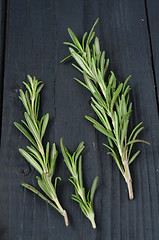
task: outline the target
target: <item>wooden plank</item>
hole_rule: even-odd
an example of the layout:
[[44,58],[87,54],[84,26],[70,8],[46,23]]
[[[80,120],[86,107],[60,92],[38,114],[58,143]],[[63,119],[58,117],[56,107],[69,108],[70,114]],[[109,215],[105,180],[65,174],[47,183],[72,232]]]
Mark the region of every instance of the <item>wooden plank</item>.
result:
[[[127,200],[126,195],[127,193],[123,191],[126,187],[124,181],[121,179],[119,184],[118,175],[113,163],[113,169],[112,173],[113,177],[111,187],[112,194],[111,205],[112,206],[110,215],[108,218],[111,222],[111,239],[158,239],[159,234],[157,226],[158,222],[158,183],[158,165],[159,167],[158,154],[156,150],[158,142],[158,132],[157,128],[158,124],[157,107],[153,81],[152,67],[151,65],[149,39],[147,25],[143,19],[147,20],[144,7],[144,1],[117,1],[109,3],[106,1],[100,1],[99,15],[101,16],[100,35],[104,45],[111,60],[111,69],[115,70],[115,71],[119,80],[125,79],[127,75],[132,74],[132,78],[130,82],[132,89],[133,108],[132,121],[133,126],[140,121],[144,122],[145,129],[141,137],[150,141],[152,147],[140,146],[142,153],[131,167],[135,196],[135,200],[131,202]],[[100,235],[103,240],[107,233],[107,229],[105,227]],[[107,168],[107,162],[103,162],[102,170]],[[102,213],[104,215],[104,205]],[[107,204],[105,201],[105,210]],[[104,196],[106,193],[102,192]]]
[[[159,16],[158,12],[159,6],[159,1],[156,0],[152,1],[146,0],[145,2],[146,6],[147,18],[147,22],[149,30],[149,38],[151,49],[151,54],[153,69],[154,77],[156,88],[157,95],[159,95],[159,57],[159,34],[158,30],[159,26]],[[157,97],[158,99],[158,96]]]
[[[91,26],[92,18],[96,18],[98,11],[101,22],[99,27],[100,39],[102,42],[102,46],[105,46],[108,56],[111,60],[111,67],[116,73],[118,79],[124,79],[128,74],[132,74],[131,87],[132,85],[132,96],[134,108],[134,112],[132,118],[132,124],[133,126],[143,119],[145,130],[142,136],[150,141],[152,145],[150,149],[145,146],[141,147],[143,151],[138,160],[131,168],[134,181],[134,189],[136,197],[132,203],[126,199],[127,193],[125,184],[113,162],[108,162],[109,160],[105,155],[105,151],[102,146],[104,139],[100,134],[97,138],[99,140],[98,147],[99,154],[98,159],[101,165],[99,172],[102,177],[101,196],[101,208],[97,210],[100,216],[98,222],[103,223],[98,227],[99,231],[97,233],[98,239],[150,239],[158,239],[159,232],[157,227],[158,221],[158,168],[159,164],[156,150],[158,142],[158,132],[157,128],[158,124],[156,99],[154,87],[154,78],[152,71],[151,58],[148,31],[146,21],[145,7],[144,2],[132,1],[117,2],[99,1],[97,7],[94,3],[93,7],[87,0],[85,7],[85,16],[84,23]],[[106,157],[108,161],[103,161]],[[149,92],[150,95],[145,94]],[[151,116],[149,113],[151,110]]]
[[0,136],[1,134],[1,130],[2,114],[2,107],[3,91],[3,85],[4,69],[4,54],[5,38],[5,32],[6,16],[6,5],[7,5],[5,0],[0,0]]
[[[144,146],[140,146],[142,153],[138,159],[131,167],[135,196],[135,200],[131,202],[126,199],[126,192],[124,193],[123,189],[127,187],[122,179],[119,185],[118,174],[113,164],[113,178],[111,188],[112,194],[118,192],[111,198],[111,239],[118,239],[120,235],[120,239],[158,239],[158,234],[159,234],[157,226],[158,222],[158,183],[158,161],[156,149],[158,142],[158,132],[157,128],[158,122],[157,111],[157,107],[153,82],[152,65],[151,67],[150,51],[147,24],[141,19],[146,19],[144,5],[144,1],[126,1],[109,3],[105,1],[101,1],[99,12],[101,17],[102,27],[100,24],[101,39],[106,47],[107,53],[111,60],[111,69],[115,70],[115,71],[119,80],[125,79],[127,75],[132,74],[132,78],[130,82],[132,89],[133,108],[132,121],[133,126],[140,121],[144,122],[145,129],[142,135],[143,139],[148,139],[151,143],[151,147]],[[103,229],[101,236],[102,239],[107,234],[107,230]],[[105,162],[102,169],[106,169],[107,163]],[[150,110],[152,114],[148,114]],[[102,212],[104,215],[104,210]]]
[[[113,240],[118,239],[126,240],[137,239],[155,240],[159,239],[158,220],[158,195],[159,191],[158,180],[159,158],[157,149],[159,142],[157,107],[153,81],[148,32],[146,22],[141,20],[146,18],[144,1],[115,1],[111,2],[106,0],[92,1],[43,1],[25,1],[11,0],[8,5],[7,40],[6,44],[3,109],[2,140],[0,182],[0,221],[1,225],[0,234],[5,239],[49,239],[86,239],[109,239]],[[141,137],[151,142],[151,147],[141,146],[142,153],[136,162],[131,166],[135,195],[135,201],[128,201],[126,185],[112,159],[108,157],[102,143],[106,141],[103,136],[97,133],[94,129],[84,118],[84,114],[92,114],[92,110],[89,104],[90,94],[73,80],[74,76],[81,76],[68,64],[59,64],[60,60],[68,53],[62,42],[69,39],[66,29],[70,26],[79,36],[91,27],[93,22],[99,16],[100,22],[97,28],[102,45],[111,61],[111,67],[121,82],[128,74],[132,73],[131,85],[132,89],[133,109],[132,126],[143,119],[145,129]],[[23,108],[18,99],[18,89],[22,86],[22,82],[28,73],[36,76],[44,81],[45,85],[42,95],[42,113],[49,112],[51,117],[49,128],[47,132],[47,138],[58,143],[62,135],[65,143],[72,152],[80,141],[84,140],[87,146],[84,155],[84,178],[86,186],[90,187],[92,181],[95,176],[100,175],[99,187],[95,201],[95,208],[97,219],[97,230],[93,231],[88,221],[83,215],[75,202],[71,200],[72,187],[67,180],[69,175],[60,153],[57,165],[57,175],[61,176],[62,180],[59,184],[58,193],[62,203],[68,211],[71,226],[66,230],[62,217],[36,196],[20,187],[22,181],[29,182],[35,185],[35,173],[18,153],[18,146],[25,146],[27,142],[17,131],[13,125],[14,120],[21,121]],[[28,175],[22,174],[26,168]]]
[[[102,223],[101,230],[98,234],[99,239],[109,238],[114,239],[122,238],[120,239],[134,239],[138,238],[145,239],[158,239],[158,232],[157,228],[158,220],[158,213],[154,210],[158,208],[158,186],[156,182],[158,178],[158,161],[153,156],[156,152],[153,140],[154,138],[158,143],[158,133],[156,130],[158,124],[157,115],[157,108],[154,88],[153,83],[153,77],[150,56],[150,50],[147,26],[143,20],[146,16],[145,13],[144,2],[140,3],[136,1],[127,3],[126,1],[121,3],[114,2],[114,4],[103,1],[99,1],[99,9],[95,8],[88,4],[89,8],[88,12],[85,16],[85,21],[89,21],[90,15],[95,16],[98,10],[102,26],[99,27],[100,35],[101,40],[106,47],[108,55],[112,60],[111,67],[117,74],[118,79],[126,78],[126,75],[132,73],[133,77],[131,81],[134,109],[134,113],[132,121],[133,125],[139,121],[143,120],[145,127],[144,137],[148,139],[152,142],[152,149],[147,149],[144,145],[142,154],[136,163],[132,167],[132,174],[134,178],[134,187],[136,195],[136,199],[132,202],[127,201],[126,194],[128,193],[121,190],[126,188],[124,181],[120,178],[118,170],[108,162],[101,161],[101,168],[103,180],[102,199],[101,221]],[[98,145],[101,158],[102,160],[105,154],[104,150]],[[151,134],[149,130],[150,123],[153,129]],[[152,109],[151,111],[152,115],[149,117],[148,109]],[[107,171],[110,175],[106,177],[105,168]],[[147,91],[151,92],[149,96],[145,94]],[[101,143],[105,140],[102,138]],[[115,65],[116,59],[118,60]],[[119,178],[121,179],[119,183]]]
[[[51,117],[49,128],[47,132],[48,139],[59,143],[60,136],[63,136],[65,144],[73,151],[81,140],[86,140],[87,148],[85,155],[84,168],[88,171],[84,171],[88,178],[85,184],[90,187],[93,179],[98,172],[97,152],[91,150],[92,146],[91,140],[95,139],[95,131],[90,131],[91,127],[83,118],[84,112],[81,100],[82,88],[80,95],[78,87],[74,93],[72,92],[76,85],[72,79],[72,75],[66,76],[66,66],[59,63],[66,52],[61,53],[62,42],[67,36],[66,27],[71,24],[73,15],[75,17],[78,13],[83,11],[83,3],[72,2],[72,8],[62,1],[57,2],[35,1],[31,1],[23,2],[16,0],[9,2],[8,9],[8,17],[6,51],[3,115],[2,138],[1,169],[3,169],[0,174],[0,208],[2,212],[4,228],[4,236],[8,239],[62,239],[76,238],[81,228],[80,238],[84,239],[95,236],[96,232],[92,230],[91,226],[87,219],[84,217],[76,203],[71,200],[71,195],[74,189],[68,181],[69,174],[64,163],[61,154],[57,163],[57,175],[61,176],[62,180],[59,184],[58,190],[59,196],[63,205],[68,211],[70,222],[70,228],[66,230],[62,217],[40,199],[24,189],[20,185],[21,182],[28,182],[34,185],[36,173],[35,173],[17,151],[20,146],[25,146],[27,142],[19,132],[13,126],[14,120],[19,121],[23,117],[22,113],[24,110],[18,98],[18,89],[22,87],[22,83],[26,78],[26,74],[34,75],[43,80],[45,85],[42,95],[42,113],[49,112]],[[23,175],[25,169],[29,174],[25,176]],[[78,22],[82,23],[83,17],[82,15]],[[64,17],[67,15],[67,20],[64,25]],[[89,136],[86,130],[88,126],[90,133]],[[81,102],[77,110],[78,101]],[[65,15],[61,18],[64,10]],[[85,97],[89,99],[86,92]],[[75,25],[78,26],[77,20]]]
[[[97,142],[97,137],[96,132],[88,122],[84,118],[87,112],[89,115],[92,111],[89,107],[90,94],[77,84],[73,79],[75,75],[80,77],[80,74],[76,75],[77,71],[73,69],[70,63],[57,65],[57,70],[56,91],[55,95],[56,107],[56,121],[55,126],[57,138],[58,140],[62,135],[65,142],[72,152],[80,141],[84,140],[86,145],[86,149],[84,153],[83,162],[83,166],[84,182],[87,188],[90,188],[94,177],[99,174],[99,167],[100,167],[98,159]],[[91,2],[87,2],[87,7],[85,1],[75,1],[67,2],[62,1],[58,1],[57,17],[58,40],[59,44],[58,57],[59,61],[65,57],[68,53],[68,49],[61,43],[69,39],[67,28],[70,27],[80,36],[82,36],[83,32],[91,26],[85,17],[85,12],[90,7],[91,12]],[[67,205],[70,213],[71,223],[71,232],[66,236],[65,234],[65,239],[96,239],[97,232],[93,230],[88,220],[84,217],[76,203],[70,201],[70,197],[73,192],[73,187],[66,183],[66,190],[65,194],[69,200]],[[95,209],[96,213],[100,207],[99,194],[98,190],[95,200],[96,207]],[[99,5],[93,1],[92,4],[93,10]],[[67,173],[67,178],[70,176],[64,167],[62,176]],[[91,22],[95,21],[93,17]]]

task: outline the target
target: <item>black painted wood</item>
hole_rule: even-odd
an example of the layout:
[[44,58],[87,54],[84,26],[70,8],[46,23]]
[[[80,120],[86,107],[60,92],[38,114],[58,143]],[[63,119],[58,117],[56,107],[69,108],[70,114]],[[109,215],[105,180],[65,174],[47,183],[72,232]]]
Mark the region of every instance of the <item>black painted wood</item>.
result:
[[[122,190],[126,189],[124,181],[119,179],[119,174],[113,163],[112,170],[112,175],[111,184],[110,191],[109,187],[105,188],[106,193],[103,192],[105,196],[109,196],[108,189],[111,193],[110,203],[111,209],[109,213],[109,217],[105,217],[109,226],[110,231],[108,237],[111,236],[111,239],[158,239],[158,235],[159,233],[157,228],[158,220],[158,214],[156,209],[158,209],[158,162],[158,126],[158,122],[157,107],[154,87],[151,58],[148,31],[146,21],[146,12],[144,6],[144,1],[126,1],[110,3],[102,2],[101,0],[100,9],[100,15],[105,17],[101,18],[102,26],[100,27],[101,35],[105,47],[111,60],[111,69],[115,69],[116,74],[120,80],[121,80],[131,73],[132,78],[130,82],[132,89],[133,108],[132,121],[133,126],[142,120],[144,123],[145,129],[141,136],[142,137],[149,140],[152,147],[142,146],[141,145],[142,153],[131,167],[131,169],[135,194],[135,200],[131,202],[126,200],[126,195],[127,193]],[[103,177],[106,167],[110,173],[110,170],[106,162],[102,161]],[[108,233],[104,226],[100,236],[103,238]],[[104,200],[102,206],[106,206],[108,201]],[[104,15],[106,10],[108,14]],[[104,180],[107,184],[107,179]]]
[[[153,68],[154,80],[154,84],[156,85],[156,89],[157,95],[159,95],[159,67],[158,69],[159,63],[159,34],[158,30],[159,26],[159,16],[158,12],[159,6],[159,1],[156,0],[152,1],[146,0],[145,2],[147,13],[147,19],[149,32],[149,36],[151,48],[151,55]],[[158,100],[158,96],[157,97],[157,102]]]
[[1,130],[2,114],[2,109],[3,91],[3,87],[4,71],[4,59],[5,39],[5,31],[6,19],[6,15],[7,1],[3,0],[1,0],[0,3],[0,136],[1,134]]
[[[58,239],[101,240],[107,239],[114,240],[159,240],[158,224],[159,220],[158,202],[159,194],[159,154],[158,150],[159,140],[157,105],[154,84],[153,66],[151,59],[151,49],[145,4],[144,1],[111,1],[104,0],[92,1],[88,0],[76,1],[43,1],[27,1],[9,0],[8,5],[7,24],[6,28],[4,84],[3,101],[3,113],[0,167],[0,240],[14,239],[23,240],[33,239],[44,240]],[[110,67],[116,74],[119,81],[123,81],[127,75],[132,74],[132,78],[130,82],[132,89],[133,110],[131,122],[132,127],[140,121],[144,122],[145,129],[141,137],[151,142],[151,146],[140,146],[142,153],[131,167],[135,196],[133,201],[128,200],[126,185],[112,159],[106,155],[107,150],[101,144],[107,140],[100,134],[83,118],[87,114],[94,115],[89,104],[90,94],[73,80],[74,76],[81,76],[69,63],[63,64],[58,63],[68,52],[66,47],[62,45],[62,41],[69,40],[66,27],[71,27],[79,37],[86,31],[90,29],[94,20],[100,16],[100,21],[96,31],[99,35],[101,43],[111,61]],[[59,140],[62,135],[65,143],[72,152],[81,140],[85,140],[86,148],[84,153],[83,164],[84,181],[88,190],[95,176],[99,175],[99,185],[95,200],[95,208],[97,224],[97,230],[93,230],[89,222],[83,215],[75,202],[70,199],[73,188],[67,180],[69,175],[60,153],[57,163],[56,175],[61,176],[62,180],[58,185],[58,193],[64,208],[68,211],[70,226],[66,230],[62,217],[53,209],[36,196],[21,187],[20,183],[24,181],[36,185],[36,174],[18,152],[19,147],[25,147],[27,142],[24,138],[13,126],[13,121],[20,121],[23,116],[23,108],[18,98],[18,89],[22,86],[22,82],[28,73],[42,79],[45,84],[42,94],[42,114],[49,112],[51,117],[46,140],[56,141],[59,149]],[[29,174],[24,175],[24,169]]]

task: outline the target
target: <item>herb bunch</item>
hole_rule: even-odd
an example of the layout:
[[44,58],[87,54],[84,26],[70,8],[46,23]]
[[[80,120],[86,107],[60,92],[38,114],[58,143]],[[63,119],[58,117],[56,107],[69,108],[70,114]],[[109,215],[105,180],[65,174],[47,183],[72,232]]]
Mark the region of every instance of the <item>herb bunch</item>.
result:
[[40,188],[46,195],[45,196],[40,192],[32,186],[26,183],[22,183],[21,185],[26,188],[30,190],[36,194],[48,203],[60,213],[64,218],[66,226],[68,226],[68,221],[66,212],[62,207],[57,197],[56,190],[57,180],[61,178],[57,177],[55,178],[54,185],[52,182],[52,178],[54,174],[55,170],[56,161],[58,154],[55,143],[53,143],[50,152],[50,144],[48,141],[45,148],[42,141],[49,121],[49,114],[44,115],[39,121],[38,118],[39,109],[40,101],[40,93],[44,85],[41,81],[37,81],[35,77],[33,79],[28,75],[29,83],[23,82],[27,90],[24,92],[20,88],[20,95],[19,97],[23,104],[26,111],[24,114],[25,120],[21,120],[22,123],[20,124],[16,122],[14,124],[25,137],[29,140],[32,145],[27,147],[28,151],[21,148],[19,150],[23,156],[35,169],[40,175],[36,177]]
[[[110,60],[105,58],[105,51],[101,51],[98,37],[95,37],[94,29],[99,20],[97,18],[87,38],[87,32],[84,33],[81,44],[70,28],[68,28],[68,32],[73,42],[64,42],[64,44],[69,46],[70,55],[60,62],[62,62],[72,57],[78,65],[72,64],[77,70],[83,74],[84,82],[76,78],[74,79],[92,93],[93,97],[91,97],[92,102],[91,105],[98,117],[98,121],[90,116],[85,116],[89,121],[93,123],[94,127],[108,138],[108,144],[104,144],[110,151],[108,152],[114,159],[126,182],[128,187],[129,196],[130,200],[134,198],[132,184],[132,180],[129,168],[129,166],[136,158],[140,152],[139,150],[132,154],[132,150],[134,143],[143,142],[148,143],[137,138],[139,133],[143,130],[142,121],[134,128],[128,137],[128,129],[132,107],[132,103],[129,102],[129,95],[130,87],[128,83],[130,76],[122,83],[117,84],[115,74],[111,71],[107,78],[106,77]],[[94,38],[94,44],[90,44]]]
[[85,146],[84,147],[84,142],[81,142],[72,156],[70,154],[68,150],[64,145],[63,143],[63,139],[61,138],[60,144],[61,146],[61,150],[64,158],[65,164],[66,162],[67,167],[71,174],[71,176],[69,180],[74,186],[75,190],[75,194],[72,194],[72,199],[77,202],[79,203],[81,209],[84,214],[91,222],[93,228],[96,228],[95,217],[93,206],[94,195],[96,190],[98,179],[98,177],[95,177],[91,189],[88,191],[87,198],[86,195],[85,189],[83,185],[82,165],[82,151],[84,150]]

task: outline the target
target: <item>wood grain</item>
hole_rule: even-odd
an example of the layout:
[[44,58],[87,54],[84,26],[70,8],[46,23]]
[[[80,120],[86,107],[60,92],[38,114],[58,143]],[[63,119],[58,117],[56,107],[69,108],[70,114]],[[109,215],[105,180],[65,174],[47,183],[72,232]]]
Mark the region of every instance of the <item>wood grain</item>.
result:
[[[6,16],[7,2],[4,0],[0,0],[0,136],[1,134],[1,129],[2,117],[2,113],[3,97],[3,87],[4,71],[4,64],[5,58],[4,60],[5,52],[4,53],[5,46],[5,36],[6,30],[5,32],[6,22]],[[0,140],[1,142],[1,137]]]
[[[146,13],[144,7],[144,2],[134,1],[130,1],[114,2],[114,4],[110,4],[101,1],[100,8],[101,16],[105,16],[101,20],[102,26],[100,25],[101,32],[103,41],[108,54],[111,60],[111,69],[115,70],[117,76],[120,81],[131,73],[132,77],[130,82],[132,89],[133,110],[132,119],[132,124],[133,126],[140,121],[143,121],[145,128],[141,137],[150,141],[152,147],[140,146],[142,153],[131,167],[135,195],[135,199],[133,202],[127,201],[126,196],[127,193],[123,191],[125,184],[123,180],[121,180],[119,185],[118,173],[113,165],[111,188],[112,196],[110,200],[112,208],[109,219],[111,219],[111,238],[114,239],[127,239],[157,239],[159,234],[157,228],[158,218],[158,214],[154,207],[155,205],[158,210],[158,187],[157,183],[158,175],[158,163],[157,159],[158,153],[157,147],[158,143],[158,132],[157,128],[158,122],[157,107],[154,86],[150,50],[148,31],[146,21]],[[104,239],[104,234],[106,234],[106,229],[104,228],[101,235]],[[102,169],[106,169],[108,163],[103,163],[105,164]],[[108,14],[104,15],[105,8]],[[113,195],[116,191],[118,194]]]
[[154,83],[156,86],[157,97],[157,101],[158,101],[159,89],[159,67],[158,69],[159,63],[159,42],[159,30],[158,32],[159,24],[159,13],[158,15],[159,2],[156,0],[152,1],[146,0],[145,3],[147,14],[147,21],[148,25],[149,37],[151,52],[151,57],[153,70],[154,78]]
[[[155,72],[157,68],[158,58],[157,52],[158,47],[154,33],[152,38],[156,45],[152,44],[154,54],[152,56],[145,1],[116,1],[100,0],[96,1],[86,0],[79,1],[75,0],[65,1],[59,0],[47,1],[41,0],[29,1],[9,0],[8,4],[5,49],[5,60],[3,103],[0,172],[0,239],[5,240],[52,240],[69,239],[90,240],[136,240],[140,239],[149,240],[159,240],[159,221],[159,143],[158,114],[152,61],[151,57],[155,56]],[[128,201],[127,187],[117,167],[111,158],[106,155],[107,151],[102,144],[106,139],[99,133],[84,119],[84,115],[94,115],[90,106],[90,94],[73,80],[75,76],[81,78],[80,74],[73,68],[70,63],[60,64],[60,60],[68,54],[68,49],[61,43],[69,39],[66,27],[70,27],[80,38],[84,32],[89,30],[97,16],[101,19],[95,31],[100,38],[101,45],[110,59],[110,70],[114,71],[119,81],[124,81],[128,74],[133,74],[130,83],[132,88],[131,95],[133,103],[133,110],[130,127],[135,126],[139,121],[143,121],[145,128],[140,138],[150,141],[151,146],[140,145],[135,148],[141,148],[142,153],[131,167],[135,197],[133,201]],[[36,186],[36,173],[20,155],[18,148],[25,147],[28,143],[20,133],[14,128],[13,122],[22,120],[24,110],[18,98],[20,87],[28,74],[43,80],[45,87],[42,92],[41,113],[49,112],[51,117],[45,140],[56,141],[59,151],[59,157],[57,162],[56,175],[63,179],[58,185],[58,194],[64,207],[68,212],[70,226],[66,230],[62,217],[53,209],[36,196],[20,186],[20,182],[27,182]],[[70,199],[74,189],[68,181],[69,173],[63,161],[59,146],[59,141],[62,136],[65,144],[72,152],[83,139],[86,145],[83,158],[84,185],[89,189],[95,176],[99,175],[99,185],[95,200],[95,208],[97,224],[97,230],[93,230],[89,222],[81,212],[77,204]],[[149,30],[154,23],[153,19]]]

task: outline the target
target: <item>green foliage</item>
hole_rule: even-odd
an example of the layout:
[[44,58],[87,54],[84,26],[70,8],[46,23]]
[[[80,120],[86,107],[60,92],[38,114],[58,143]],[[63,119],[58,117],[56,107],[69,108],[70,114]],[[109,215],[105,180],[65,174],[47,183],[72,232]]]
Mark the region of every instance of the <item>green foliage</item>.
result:
[[64,159],[65,162],[71,174],[71,176],[69,179],[69,180],[73,185],[75,189],[75,194],[72,194],[72,199],[77,202],[78,202],[82,211],[87,218],[91,221],[93,229],[94,228],[96,228],[94,217],[93,202],[98,180],[98,177],[95,178],[93,182],[92,186],[87,195],[87,198],[86,196],[85,189],[83,185],[82,165],[82,151],[84,150],[85,146],[84,147],[84,142],[81,142],[74,153],[71,156],[68,150],[64,145],[63,143],[63,139],[61,139],[60,144],[61,144],[61,148]]
[[[75,68],[83,74],[84,81],[75,78],[75,80],[91,92],[93,96],[91,105],[94,111],[98,117],[98,121],[89,116],[86,116],[86,120],[87,119],[94,124],[93,125],[98,131],[107,136],[108,140],[108,145],[104,144],[109,150],[108,154],[110,154],[114,159],[127,183],[130,176],[126,176],[126,172],[124,166],[125,161],[128,165],[134,161],[138,155],[140,151],[138,151],[132,155],[132,148],[135,143],[141,142],[148,143],[138,139],[138,135],[143,128],[140,122],[133,130],[128,138],[128,129],[132,107],[132,103],[129,102],[129,95],[130,87],[128,83],[130,76],[126,79],[124,83],[117,84],[115,75],[112,71],[108,74],[109,59],[105,59],[105,51],[101,52],[99,40],[95,35],[94,29],[99,20],[97,19],[94,24],[86,41],[86,32],[83,36],[82,44],[81,45],[74,33],[69,29],[68,31],[70,36],[73,41],[74,45],[68,42],[70,54],[75,61],[79,65],[72,64]],[[90,42],[91,43],[94,38],[94,42],[91,46]],[[105,79],[107,74],[107,80]],[[66,60],[65,58],[62,62]]]
[[20,148],[19,151],[23,156],[36,170],[40,174],[37,178],[38,184],[41,189],[48,197],[46,197],[31,185],[23,183],[22,185],[36,194],[51,205],[53,207],[62,215],[63,215],[67,226],[68,223],[66,211],[62,208],[57,197],[56,191],[57,177],[53,185],[52,178],[54,174],[56,161],[58,154],[55,143],[53,143],[50,152],[50,145],[48,141],[45,149],[42,142],[49,120],[49,114],[44,115],[39,121],[38,116],[40,101],[40,93],[44,85],[41,81],[37,81],[35,77],[33,79],[28,75],[29,83],[23,82],[26,88],[25,92],[20,89],[20,97],[19,97],[23,104],[26,111],[24,114],[25,120],[21,120],[21,124],[15,122],[14,124],[19,130],[30,142],[33,146],[27,146],[28,151]]

